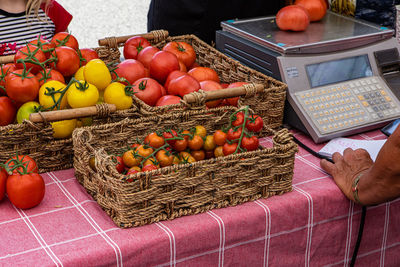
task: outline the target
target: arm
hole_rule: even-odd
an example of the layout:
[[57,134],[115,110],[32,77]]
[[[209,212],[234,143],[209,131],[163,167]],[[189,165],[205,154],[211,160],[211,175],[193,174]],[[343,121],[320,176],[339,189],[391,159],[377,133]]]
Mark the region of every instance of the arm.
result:
[[371,205],[383,203],[394,199],[400,196],[400,127],[398,127],[392,135],[388,139],[380,151],[374,164],[367,151],[360,149],[354,150],[347,148],[342,155],[338,153],[334,153],[332,157],[334,164],[324,160],[320,160],[321,167],[328,173],[332,175],[335,182],[345,195],[351,200],[355,201],[352,190],[353,181],[360,173],[361,175],[358,185],[358,194],[360,202],[366,205]]

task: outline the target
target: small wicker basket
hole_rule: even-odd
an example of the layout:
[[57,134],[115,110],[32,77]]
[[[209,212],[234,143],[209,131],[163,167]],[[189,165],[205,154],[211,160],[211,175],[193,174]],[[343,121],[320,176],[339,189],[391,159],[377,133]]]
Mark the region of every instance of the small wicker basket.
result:
[[[187,215],[201,213],[212,209],[230,206],[291,191],[295,155],[298,146],[293,142],[291,134],[285,129],[278,131],[267,129],[273,136],[273,146],[269,148],[260,148],[259,150],[200,161],[190,164],[182,164],[166,167],[148,172],[140,172],[130,176],[135,181],[131,182],[126,182],[126,175],[118,173],[109,153],[117,153],[129,143],[133,143],[136,137],[142,140],[150,132],[161,129],[188,129],[197,125],[202,125],[211,133],[227,124],[233,108],[219,108],[211,110],[194,110],[177,113],[170,113],[133,120],[126,119],[119,122],[76,129],[73,134],[75,175],[77,179],[120,228],[125,228],[139,226],[163,220],[168,220]],[[95,156],[95,169],[89,167],[89,159]]]

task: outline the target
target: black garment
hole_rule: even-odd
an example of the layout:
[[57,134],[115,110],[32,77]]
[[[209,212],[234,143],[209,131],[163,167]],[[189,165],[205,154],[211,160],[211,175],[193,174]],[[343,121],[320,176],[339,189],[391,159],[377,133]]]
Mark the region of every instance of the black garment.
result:
[[247,0],[249,1],[238,0],[152,0],[150,4],[148,15],[148,22],[147,27],[149,31],[160,29],[168,30],[171,37],[172,36],[188,34],[193,34],[208,43],[215,40],[215,31],[220,29],[220,22],[224,20],[250,18],[271,15],[275,15],[285,4],[283,0]]
[[395,5],[400,4],[400,0],[357,0],[356,7],[355,17],[362,19],[384,26],[392,27],[394,30],[395,26],[395,18],[396,14],[395,9]]

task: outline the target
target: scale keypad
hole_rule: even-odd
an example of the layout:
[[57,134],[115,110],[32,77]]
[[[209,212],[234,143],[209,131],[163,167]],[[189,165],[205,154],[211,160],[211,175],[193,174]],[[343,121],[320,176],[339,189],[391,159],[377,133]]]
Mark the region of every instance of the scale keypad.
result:
[[295,94],[298,100],[319,131],[323,134],[352,128],[372,122],[400,116],[400,106],[398,102],[393,99],[393,95],[389,93],[389,89],[380,83],[382,82],[377,77],[368,77],[360,79],[333,85],[299,92]]

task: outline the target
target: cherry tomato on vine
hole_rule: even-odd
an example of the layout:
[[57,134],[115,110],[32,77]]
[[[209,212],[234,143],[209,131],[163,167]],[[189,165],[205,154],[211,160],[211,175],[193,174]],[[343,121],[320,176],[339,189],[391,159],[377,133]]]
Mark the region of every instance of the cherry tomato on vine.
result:
[[171,153],[166,151],[167,150],[161,150],[156,153],[156,158],[158,162],[159,162],[161,167],[164,167],[172,165],[174,157]]
[[241,147],[247,150],[248,151],[253,151],[258,149],[259,143],[259,139],[255,136],[248,137],[244,136],[242,139],[241,143]]
[[142,157],[141,157],[134,153],[136,152],[133,150],[129,150],[125,152],[124,152],[122,156],[122,160],[125,166],[130,168],[134,166],[138,166],[141,163]]
[[149,146],[154,148],[158,148],[164,145],[165,143],[165,141],[163,137],[158,135],[157,133],[153,132],[152,133],[151,133],[145,138],[144,143],[149,145]]
[[258,115],[251,115],[246,122],[246,127],[249,131],[254,132],[258,132],[262,130],[263,126],[263,122],[262,118]]
[[204,160],[205,158],[205,151],[203,150],[193,150],[195,151],[191,151],[191,155],[195,158],[196,161]]
[[140,146],[136,148],[136,152],[141,156],[144,158],[145,158],[151,155],[153,152],[154,151],[153,148],[149,147],[145,145],[140,145]]
[[207,131],[205,127],[201,125],[196,125],[195,128],[195,133],[193,134],[198,135],[204,138],[207,136]]
[[113,158],[114,164],[115,162],[116,170],[119,172],[117,173],[121,173],[125,170],[125,166],[123,160],[121,156],[116,156]]
[[227,135],[227,139],[233,141],[231,140],[235,140],[239,139],[242,133],[242,128],[239,128],[235,131],[232,127],[230,130],[229,128]]
[[142,171],[150,171],[158,169],[159,168],[155,165],[153,164],[150,164],[143,166]]
[[174,149],[179,152],[182,151],[184,151],[188,146],[188,141],[185,139],[181,140],[176,140],[173,146]]
[[166,140],[168,139],[177,137],[177,132],[174,130],[170,129],[170,130],[163,132],[163,136],[166,142],[172,147],[173,147],[173,146],[177,140]]
[[242,112],[237,112],[234,116],[234,120],[232,122],[232,126],[234,126],[234,127],[242,125],[244,122],[244,113]]
[[213,135],[207,135],[203,145],[203,149],[206,151],[213,151],[215,149],[216,145],[216,143],[215,143]]
[[193,138],[189,138],[188,142],[188,147],[192,150],[200,150],[203,146],[204,142],[202,137],[198,135],[194,135]]
[[227,139],[227,134],[221,130],[216,130],[218,131],[215,131],[213,135],[214,141],[217,146],[223,146],[225,143]]
[[224,156],[223,150],[223,146],[217,146],[214,151],[214,156],[216,157],[220,157]]
[[223,146],[223,154],[226,156],[234,153],[236,150],[238,146],[238,143],[234,143],[230,144],[229,143],[225,143]]

